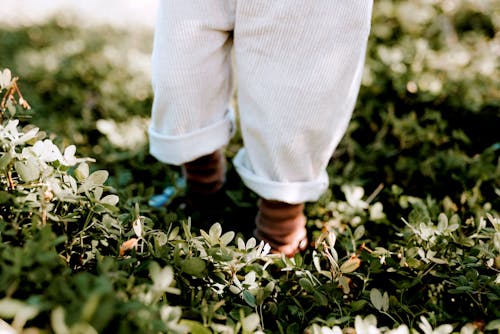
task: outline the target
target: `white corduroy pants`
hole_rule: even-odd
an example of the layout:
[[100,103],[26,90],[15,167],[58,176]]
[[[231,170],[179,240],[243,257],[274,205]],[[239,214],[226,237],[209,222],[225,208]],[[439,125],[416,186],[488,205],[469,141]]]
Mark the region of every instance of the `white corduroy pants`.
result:
[[149,133],[151,154],[159,160],[168,164],[179,165],[215,151],[228,143],[232,134],[233,120],[228,104],[232,95],[232,70],[231,49],[234,48],[234,59],[238,88],[238,106],[244,146],[234,159],[234,164],[244,183],[261,197],[294,204],[318,199],[328,186],[326,167],[350,120],[359,89],[371,20],[372,0],[160,0],[152,58],[154,99]]

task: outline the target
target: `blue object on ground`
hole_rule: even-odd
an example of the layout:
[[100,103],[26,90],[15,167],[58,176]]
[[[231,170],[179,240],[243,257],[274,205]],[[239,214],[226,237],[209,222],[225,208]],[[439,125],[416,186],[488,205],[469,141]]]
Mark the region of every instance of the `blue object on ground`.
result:
[[180,193],[184,192],[186,187],[186,180],[182,177],[178,177],[176,181],[175,185],[170,185],[164,188],[161,194],[158,194],[151,197],[148,202],[149,206],[159,208],[166,205],[176,196]]

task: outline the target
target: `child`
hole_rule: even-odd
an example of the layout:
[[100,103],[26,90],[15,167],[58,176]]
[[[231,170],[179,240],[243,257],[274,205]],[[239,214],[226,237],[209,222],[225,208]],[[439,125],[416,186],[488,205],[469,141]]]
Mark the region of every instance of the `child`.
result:
[[305,201],[316,201],[328,186],[327,165],[349,122],[359,89],[371,19],[372,0],[161,0],[160,4],[152,58],[154,99],[149,133],[151,154],[164,163],[183,166],[190,196],[211,197],[220,190],[224,182],[225,160],[222,148],[230,141],[234,123],[229,101],[232,95],[232,49],[238,83],[238,102],[244,146],[234,159],[235,168],[245,184],[261,197],[258,204],[255,237],[268,242],[275,251],[291,256],[307,246],[306,221],[303,211]]

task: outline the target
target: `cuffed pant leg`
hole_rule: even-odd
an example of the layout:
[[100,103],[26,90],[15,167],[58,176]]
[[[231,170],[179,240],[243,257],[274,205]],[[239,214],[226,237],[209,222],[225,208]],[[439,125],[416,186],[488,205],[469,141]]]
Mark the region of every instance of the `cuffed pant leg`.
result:
[[245,184],[263,198],[291,203],[317,200],[328,186],[326,167],[350,120],[360,84],[371,18],[372,1],[332,0],[283,0],[277,1],[254,0],[238,2],[234,36],[237,71],[239,107],[242,131],[245,147],[236,157],[234,163]]
[[154,97],[149,133],[151,154],[164,163],[179,165],[215,151],[225,145],[231,139],[232,119],[228,106],[232,92],[230,51],[232,44],[230,33],[234,26],[234,9],[227,0],[195,1],[161,0],[159,4],[152,59],[152,82]]

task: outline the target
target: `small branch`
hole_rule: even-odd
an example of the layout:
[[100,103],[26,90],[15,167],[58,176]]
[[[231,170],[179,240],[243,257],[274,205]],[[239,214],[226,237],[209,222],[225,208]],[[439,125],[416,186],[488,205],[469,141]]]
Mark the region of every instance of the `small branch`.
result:
[[12,177],[12,172],[9,170],[7,174],[8,186],[8,190],[12,191],[15,190],[15,185],[14,181]]
[[6,109],[6,104],[9,99],[12,99],[13,89],[13,87],[11,86],[4,95],[0,104],[0,111],[3,113]]
[[24,98],[17,84],[18,78],[19,77],[16,77],[12,79],[11,84],[9,88],[4,95],[0,103],[0,109],[2,112],[6,110],[7,101],[12,100],[15,105],[16,102],[14,98],[14,95],[16,92],[19,98],[18,103],[25,109],[30,111],[31,107],[27,101]]
[[24,109],[29,110],[31,109],[31,107],[28,103],[23,97],[21,92],[17,84],[17,82],[18,78],[16,76],[13,81],[13,85],[19,97],[19,103]]
[[376,197],[383,189],[384,188],[384,184],[382,183],[381,182],[378,186],[370,196],[366,199],[366,203],[368,204],[372,202]]
[[366,251],[371,254],[372,252],[373,254],[373,250],[371,250],[371,249],[367,247],[365,243],[362,243],[361,247],[360,248],[361,251],[365,250]]
[[46,225],[47,219],[47,209],[45,205],[43,205],[42,208],[42,226]]

